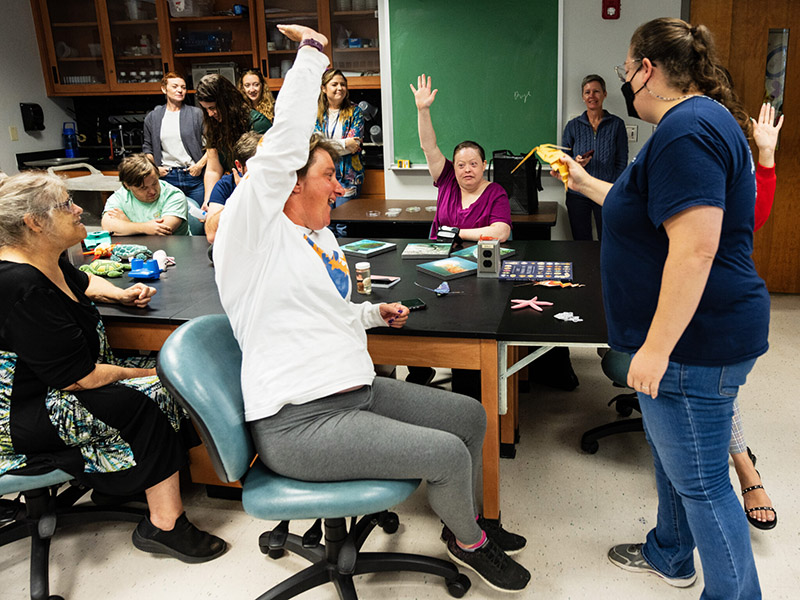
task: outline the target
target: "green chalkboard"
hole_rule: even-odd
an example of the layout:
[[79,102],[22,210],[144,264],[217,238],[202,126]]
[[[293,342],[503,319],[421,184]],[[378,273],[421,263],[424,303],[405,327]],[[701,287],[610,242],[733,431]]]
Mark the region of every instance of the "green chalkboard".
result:
[[416,108],[409,83],[416,85],[418,74],[431,75],[433,87],[439,90],[431,111],[440,149],[449,158],[458,142],[469,139],[479,142],[487,151],[487,161],[494,150],[507,149],[520,154],[541,143],[556,143],[558,139],[557,110],[558,46],[558,0],[460,0],[452,2],[441,0],[390,0],[389,7],[394,159],[409,159],[413,163],[425,163],[424,155],[419,145]]

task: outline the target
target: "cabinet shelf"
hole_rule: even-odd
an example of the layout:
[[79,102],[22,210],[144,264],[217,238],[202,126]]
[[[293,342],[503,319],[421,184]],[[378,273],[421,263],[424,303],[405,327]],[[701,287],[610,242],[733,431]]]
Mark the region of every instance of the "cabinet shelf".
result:
[[72,62],[102,62],[102,56],[92,57],[80,56],[82,57],[71,57],[59,58],[57,59],[59,63]]
[[153,54],[155,55],[114,55],[115,60],[121,61],[123,60],[127,61],[148,60],[150,61],[155,60],[161,60],[161,55]]
[[246,15],[222,15],[220,16],[187,17],[170,17],[170,22],[173,24],[177,24],[199,22],[228,22],[239,21],[248,22]]
[[86,21],[88,22],[72,22],[52,23],[52,28],[65,28],[88,27],[99,27],[97,22]]
[[316,20],[318,16],[316,12],[279,12],[275,13],[265,12],[265,19],[269,21],[285,21],[289,19],[298,19],[307,20],[312,19]]
[[332,13],[335,18],[341,18],[364,17],[375,18],[377,10],[373,10],[351,11],[336,11]]
[[118,25],[123,26],[135,25],[156,24],[159,22],[155,19],[148,19],[146,20],[128,20],[112,21],[110,25],[116,26]]
[[234,56],[253,55],[253,50],[243,50],[241,51],[213,52],[207,53],[183,53],[175,52],[174,55],[177,58],[202,58],[215,57]]

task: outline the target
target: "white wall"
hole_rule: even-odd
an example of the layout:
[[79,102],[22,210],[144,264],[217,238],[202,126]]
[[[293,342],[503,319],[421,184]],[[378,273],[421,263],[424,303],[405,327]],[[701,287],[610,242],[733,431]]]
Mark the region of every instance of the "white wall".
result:
[[[0,168],[8,174],[17,173],[15,153],[51,150],[63,147],[61,132],[63,122],[75,120],[66,109],[72,110],[72,102],[68,99],[53,99],[47,97],[43,77],[30,0],[2,0],[3,15],[0,24],[0,121]],[[43,107],[45,130],[38,132],[24,132],[19,102],[38,103]],[[17,128],[19,140],[15,142],[10,141],[9,129],[12,125]]]
[[[604,105],[607,110],[623,118],[627,124],[638,125],[639,141],[630,145],[629,154],[632,159],[652,132],[652,125],[627,117],[625,105],[613,67],[624,61],[631,35],[638,25],[657,17],[681,17],[681,0],[641,0],[621,3],[620,17],[617,21],[601,19],[601,2],[597,0],[562,0],[563,6],[563,98],[561,132],[566,121],[586,110],[581,98],[580,83],[585,74],[598,73],[607,81],[608,97]],[[387,169],[392,163],[392,156],[385,156],[386,198],[409,199],[436,198],[428,171],[400,171]],[[563,184],[549,176],[543,178],[544,191],[539,193],[539,200],[560,201],[558,222],[552,233],[552,239],[570,239],[564,196]],[[386,101],[391,99],[389,52],[382,53],[382,112],[386,112]],[[388,50],[388,30],[382,34],[382,50]],[[392,131],[388,123],[384,127],[384,131]],[[387,10],[381,16],[385,25]]]

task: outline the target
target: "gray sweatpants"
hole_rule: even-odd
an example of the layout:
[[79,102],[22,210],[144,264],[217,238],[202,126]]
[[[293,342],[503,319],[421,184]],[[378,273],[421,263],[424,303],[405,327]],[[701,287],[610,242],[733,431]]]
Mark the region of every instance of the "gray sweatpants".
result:
[[285,476],[308,481],[324,481],[358,479],[422,479],[426,481],[430,506],[462,543],[475,544],[481,539],[481,531],[474,519],[477,513],[475,493],[481,469],[482,448],[486,426],[486,414],[481,404],[472,398],[430,387],[377,377],[373,384],[348,393],[326,397],[301,405],[285,405],[277,414],[249,424],[261,460],[272,470]]

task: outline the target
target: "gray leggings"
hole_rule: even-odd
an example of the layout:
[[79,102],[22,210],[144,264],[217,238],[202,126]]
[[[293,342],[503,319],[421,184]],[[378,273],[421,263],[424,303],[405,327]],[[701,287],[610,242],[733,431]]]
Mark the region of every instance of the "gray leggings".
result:
[[472,398],[430,387],[377,377],[373,384],[348,393],[326,397],[301,405],[285,405],[277,414],[249,424],[261,461],[274,471],[285,476],[308,481],[363,479],[422,479],[426,481],[430,506],[462,543],[475,544],[483,535],[475,520],[477,514],[475,493],[481,469],[482,448],[486,426],[486,414],[481,404]]

